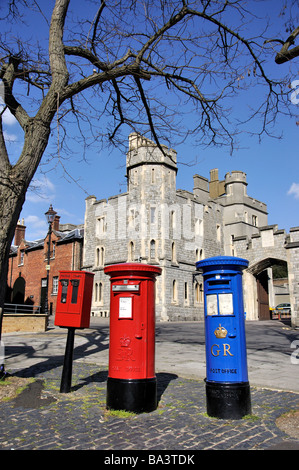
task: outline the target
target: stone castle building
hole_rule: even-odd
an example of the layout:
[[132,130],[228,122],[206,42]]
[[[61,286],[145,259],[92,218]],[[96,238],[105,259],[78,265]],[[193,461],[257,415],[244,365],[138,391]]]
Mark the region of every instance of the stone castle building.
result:
[[[203,283],[200,275],[196,275],[195,262],[201,259],[225,254],[250,259],[250,265],[244,277],[244,299],[247,319],[269,318],[269,305],[272,291],[270,269],[273,264],[288,264],[291,279],[299,275],[294,272],[295,258],[299,252],[299,229],[294,229],[289,235],[277,230],[277,226],[267,226],[267,205],[247,195],[246,174],[240,171],[227,172],[223,181],[219,181],[217,169],[210,171],[210,180],[195,174],[193,192],[176,188],[177,156],[175,150],[162,146],[161,150],[155,143],[133,132],[129,137],[129,146],[126,162],[127,192],[98,201],[94,195],[86,198],[83,269],[89,270],[95,273],[92,309],[92,315],[109,316],[110,280],[104,273],[104,267],[111,264],[129,262],[141,262],[160,266],[163,270],[156,283],[156,321],[203,320]],[[296,304],[299,294],[290,287],[296,321]],[[262,313],[262,289],[266,291],[267,303],[266,314]],[[280,250],[278,254],[275,242],[278,238]]]

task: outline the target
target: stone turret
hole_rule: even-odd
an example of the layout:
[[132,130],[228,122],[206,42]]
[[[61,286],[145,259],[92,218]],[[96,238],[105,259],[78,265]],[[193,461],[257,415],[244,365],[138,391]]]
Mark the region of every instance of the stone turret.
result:
[[231,173],[227,173],[225,176],[225,180],[224,184],[225,192],[228,195],[233,195],[236,199],[240,200],[240,197],[242,200],[242,197],[247,195],[247,188],[246,173],[245,173],[241,171],[232,171]]
[[140,195],[141,199],[147,198],[148,193],[159,195],[162,199],[167,198],[167,191],[175,192],[176,184],[177,162],[177,154],[175,150],[171,149],[164,145],[159,148],[156,143],[136,133],[132,133],[129,137],[129,150],[126,158],[128,193],[137,192],[135,196]]

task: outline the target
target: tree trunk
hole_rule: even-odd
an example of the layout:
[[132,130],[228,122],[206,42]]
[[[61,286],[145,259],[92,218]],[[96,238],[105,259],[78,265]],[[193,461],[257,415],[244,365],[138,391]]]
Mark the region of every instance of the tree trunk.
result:
[[[1,165],[0,178],[0,222],[1,220],[0,229],[0,309],[3,308],[7,284],[8,265],[10,248],[14,237],[15,230],[25,199],[26,192],[39,164],[48,142],[50,131],[50,124],[46,125],[39,120],[32,119],[26,130],[23,150],[17,164],[13,166],[5,165]],[[1,334],[1,319],[0,321],[0,336]]]

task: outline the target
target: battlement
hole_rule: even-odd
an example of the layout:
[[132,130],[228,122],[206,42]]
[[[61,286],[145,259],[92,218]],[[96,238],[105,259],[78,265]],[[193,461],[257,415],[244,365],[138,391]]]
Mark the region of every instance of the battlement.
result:
[[163,164],[176,170],[177,172],[177,153],[174,149],[170,149],[165,145],[161,145],[161,148],[158,147],[156,143],[144,137],[137,133],[131,133],[129,136],[129,150],[127,154],[127,171],[132,168],[139,165],[150,164]]

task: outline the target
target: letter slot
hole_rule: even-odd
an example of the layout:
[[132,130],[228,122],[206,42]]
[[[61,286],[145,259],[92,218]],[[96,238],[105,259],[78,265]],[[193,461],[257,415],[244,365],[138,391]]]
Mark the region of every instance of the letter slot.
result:
[[61,292],[61,303],[66,303],[67,299],[67,293],[68,289],[69,281],[68,279],[61,279],[60,282],[62,287]]
[[77,304],[78,296],[78,290],[80,282],[79,280],[71,280],[72,288],[72,294],[71,303],[73,304]]

